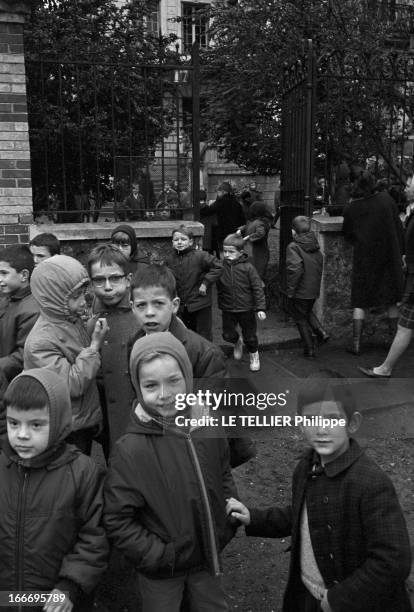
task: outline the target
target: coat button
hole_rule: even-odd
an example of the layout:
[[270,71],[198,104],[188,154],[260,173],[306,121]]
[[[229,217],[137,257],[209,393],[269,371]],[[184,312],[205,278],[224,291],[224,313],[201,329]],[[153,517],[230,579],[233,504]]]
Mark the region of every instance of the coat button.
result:
[[323,499],[323,503],[326,504],[329,502],[329,498],[326,496],[324,496]]
[[329,557],[331,560],[334,560],[334,555],[335,554],[331,553],[330,552]]
[[327,526],[327,529],[330,533],[332,531],[332,527],[329,523]]
[[108,345],[108,340],[104,340],[104,345]]

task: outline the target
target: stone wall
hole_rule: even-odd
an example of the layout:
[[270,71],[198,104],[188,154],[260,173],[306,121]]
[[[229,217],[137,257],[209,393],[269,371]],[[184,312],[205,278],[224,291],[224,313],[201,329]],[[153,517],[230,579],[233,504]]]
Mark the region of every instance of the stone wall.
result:
[[[112,223],[96,223],[92,224],[52,224],[30,225],[29,230],[30,239],[43,232],[52,233],[58,238],[61,243],[62,253],[72,256],[85,263],[89,253],[95,246],[109,241],[112,230],[120,224]],[[200,223],[192,221],[157,221],[155,222],[133,222],[129,223],[135,230],[138,241],[140,254],[149,258],[151,262],[162,262],[171,248],[171,235],[173,230],[183,224],[193,232],[195,244],[201,248],[204,226]]]

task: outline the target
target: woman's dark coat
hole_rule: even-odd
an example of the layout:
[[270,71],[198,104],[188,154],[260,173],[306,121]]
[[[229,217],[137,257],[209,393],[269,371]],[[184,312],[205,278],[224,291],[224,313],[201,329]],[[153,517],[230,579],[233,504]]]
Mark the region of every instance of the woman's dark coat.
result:
[[353,243],[353,263],[351,297],[351,308],[367,308],[381,306],[389,306],[400,301],[403,287],[402,256],[403,249],[401,228],[401,224],[395,202],[386,192],[380,192],[367,197],[351,201],[344,209],[343,231],[345,239]]

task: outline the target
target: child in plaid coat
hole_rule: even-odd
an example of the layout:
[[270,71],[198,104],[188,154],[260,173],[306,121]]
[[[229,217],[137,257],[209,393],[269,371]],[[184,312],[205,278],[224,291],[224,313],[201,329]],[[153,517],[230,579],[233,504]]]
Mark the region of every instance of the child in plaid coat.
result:
[[[312,447],[299,463],[293,475],[292,505],[286,508],[249,509],[236,499],[228,500],[227,511],[245,525],[247,535],[265,537],[291,537],[291,556],[289,576],[282,612],[408,612],[412,610],[404,583],[410,572],[410,547],[406,525],[393,485],[386,475],[365,453],[351,436],[357,431],[361,418],[348,387],[342,383],[336,386],[328,385],[325,379],[306,380],[306,386],[298,395],[298,415],[309,420],[302,425],[304,436]],[[328,420],[328,426],[321,426],[321,418]]]

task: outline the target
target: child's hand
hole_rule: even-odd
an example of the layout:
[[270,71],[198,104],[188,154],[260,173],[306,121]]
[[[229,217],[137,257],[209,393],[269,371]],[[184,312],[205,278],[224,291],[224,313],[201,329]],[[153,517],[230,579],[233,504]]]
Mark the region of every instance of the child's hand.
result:
[[257,314],[259,320],[264,321],[266,318],[266,313],[263,311],[258,311]]
[[329,604],[327,596],[327,590],[325,590],[325,593],[322,601],[321,602],[321,608],[322,612],[334,612]]
[[[55,602],[51,601],[45,604],[43,608],[43,612],[72,612],[73,608],[73,604],[70,600],[67,594],[63,602]],[[56,588],[51,591],[51,595],[55,594],[60,595],[65,594],[60,590]]]
[[242,234],[240,229],[239,229],[234,233],[239,237],[241,237]]
[[203,283],[202,283],[199,288],[199,293],[200,295],[205,296],[207,292],[207,286]]
[[99,318],[96,322],[92,335],[90,347],[95,350],[99,351],[103,343],[106,334],[109,328],[106,318]]
[[246,526],[250,524],[250,513],[247,507],[243,503],[239,501],[234,498],[226,498],[226,511],[227,515],[237,519],[241,523]]

